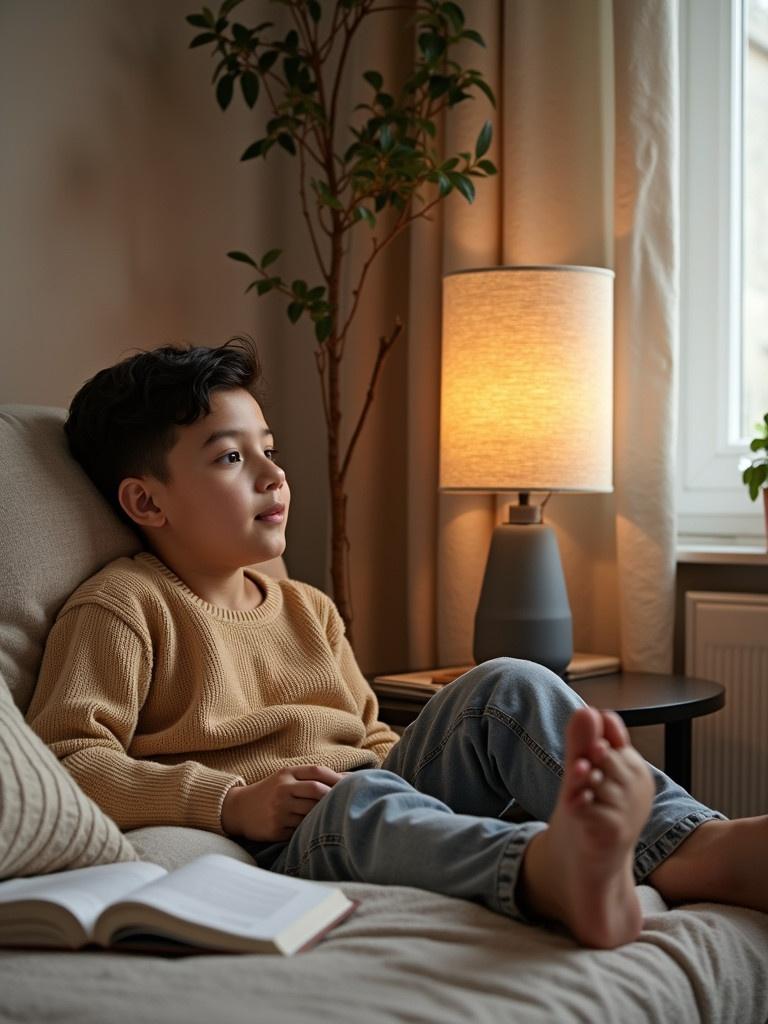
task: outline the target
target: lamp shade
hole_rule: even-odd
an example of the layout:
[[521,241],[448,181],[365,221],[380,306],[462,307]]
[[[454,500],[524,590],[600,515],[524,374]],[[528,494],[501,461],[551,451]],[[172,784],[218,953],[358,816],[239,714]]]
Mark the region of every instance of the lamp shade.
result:
[[443,295],[443,338],[440,429],[440,488],[452,491],[612,491],[613,298],[613,271],[601,268],[570,266],[519,266],[462,271],[445,276]]

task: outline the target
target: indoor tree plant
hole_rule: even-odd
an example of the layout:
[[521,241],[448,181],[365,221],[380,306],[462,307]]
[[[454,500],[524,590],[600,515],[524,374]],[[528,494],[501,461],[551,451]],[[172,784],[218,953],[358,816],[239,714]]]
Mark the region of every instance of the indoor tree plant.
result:
[[[497,172],[486,156],[493,135],[489,120],[481,125],[473,151],[448,154],[438,152],[436,121],[442,111],[482,92],[494,103],[493,94],[479,70],[461,66],[452,55],[460,43],[484,44],[479,34],[466,26],[461,4],[439,0],[321,0],[269,0],[288,10],[292,28],[284,35],[274,35],[268,20],[250,27],[229,17],[242,0],[224,0],[216,14],[206,7],[186,20],[199,31],[189,46],[210,46],[217,61],[212,78],[219,107],[228,108],[237,86],[249,108],[263,101],[270,111],[265,134],[247,147],[240,159],[264,158],[276,148],[299,160],[299,200],[318,274],[316,281],[291,280],[277,269],[282,250],[273,247],[257,258],[238,250],[227,255],[252,267],[257,276],[249,285],[261,296],[273,291],[287,298],[287,315],[293,324],[306,314],[314,325],[315,355],[327,431],[328,476],[331,502],[331,573],[334,598],[351,637],[352,616],[348,586],[347,479],[350,462],[372,402],[382,365],[402,330],[402,319],[396,316],[380,338],[365,396],[356,414],[345,451],[341,445],[342,403],[339,373],[370,267],[383,250],[416,219],[424,216],[454,190],[471,203],[475,195],[474,180]],[[352,43],[363,22],[379,13],[398,10],[410,15],[403,22],[415,30],[417,50],[411,70],[397,87],[386,87],[381,73],[374,69],[363,72],[355,122],[342,125],[340,114],[342,79]],[[351,232],[368,231],[368,253],[359,266],[348,267]],[[343,281],[353,282],[345,296]]]
[[748,489],[751,500],[755,501],[762,490],[765,507],[766,533],[768,537],[768,412],[763,417],[763,422],[756,425],[757,435],[750,443],[750,450],[755,453],[751,459],[746,460],[746,465],[743,466],[742,478]]

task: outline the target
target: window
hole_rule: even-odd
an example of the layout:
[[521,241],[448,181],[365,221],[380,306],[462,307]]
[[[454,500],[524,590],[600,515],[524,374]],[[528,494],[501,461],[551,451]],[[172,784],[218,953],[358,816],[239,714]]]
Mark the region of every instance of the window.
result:
[[763,503],[752,503],[741,480],[739,461],[747,452],[755,424],[768,409],[768,174],[768,0],[682,0],[680,30],[681,84],[681,267],[680,438],[678,482],[679,539],[688,542],[760,543],[764,535]]

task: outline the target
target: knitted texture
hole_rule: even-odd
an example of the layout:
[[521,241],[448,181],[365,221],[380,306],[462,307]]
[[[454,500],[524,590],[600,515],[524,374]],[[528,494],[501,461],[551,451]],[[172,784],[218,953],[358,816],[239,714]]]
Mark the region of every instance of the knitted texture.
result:
[[214,606],[198,597],[166,566],[148,551],[131,558],[118,558],[80,586],[63,606],[49,635],[39,678],[26,719],[84,789],[124,830],[159,824],[198,827],[222,833],[220,816],[224,797],[233,785],[256,782],[289,765],[323,764],[337,771],[379,766],[398,737],[377,719],[378,703],[355,661],[336,608],[325,594],[301,582],[272,579],[251,569],[245,570],[261,590],[263,602],[254,610],[235,611]]
[[140,859],[114,823],[79,788],[77,784],[25,722],[4,681],[0,677],[0,879],[35,875],[100,864]]

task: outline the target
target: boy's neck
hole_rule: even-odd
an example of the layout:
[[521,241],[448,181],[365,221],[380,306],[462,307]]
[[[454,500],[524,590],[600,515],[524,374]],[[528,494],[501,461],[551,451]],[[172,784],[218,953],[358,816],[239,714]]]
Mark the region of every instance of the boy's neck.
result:
[[212,606],[238,612],[253,610],[262,604],[264,596],[259,586],[245,574],[244,569],[216,571],[185,565],[182,559],[171,557],[160,551],[154,551],[155,555],[198,597]]

